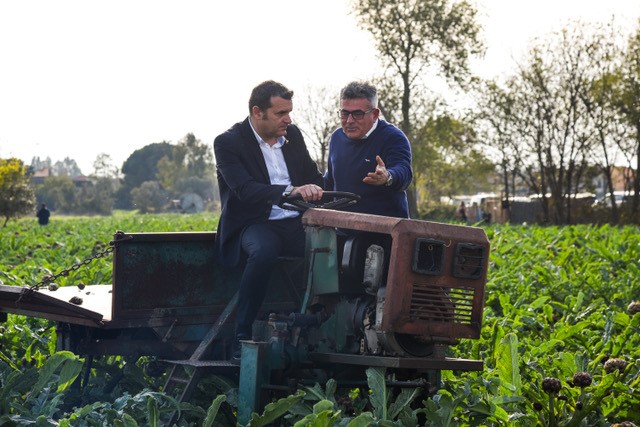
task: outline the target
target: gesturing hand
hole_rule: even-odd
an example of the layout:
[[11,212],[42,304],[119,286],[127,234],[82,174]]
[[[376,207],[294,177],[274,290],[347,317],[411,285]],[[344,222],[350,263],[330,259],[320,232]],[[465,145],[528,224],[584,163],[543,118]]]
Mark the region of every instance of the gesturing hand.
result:
[[367,174],[367,175],[363,180],[364,183],[371,185],[381,186],[386,184],[389,177],[389,173],[385,166],[385,164],[380,156],[376,156],[376,160],[377,164],[375,171]]

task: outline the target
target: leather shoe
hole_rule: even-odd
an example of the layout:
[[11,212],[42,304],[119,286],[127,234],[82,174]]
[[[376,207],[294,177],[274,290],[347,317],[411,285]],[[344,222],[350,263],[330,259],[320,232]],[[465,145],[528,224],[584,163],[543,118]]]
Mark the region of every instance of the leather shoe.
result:
[[242,346],[240,341],[247,340],[251,338],[243,334],[240,334],[235,337],[232,349],[232,359],[235,360],[240,360],[241,358],[241,352]]

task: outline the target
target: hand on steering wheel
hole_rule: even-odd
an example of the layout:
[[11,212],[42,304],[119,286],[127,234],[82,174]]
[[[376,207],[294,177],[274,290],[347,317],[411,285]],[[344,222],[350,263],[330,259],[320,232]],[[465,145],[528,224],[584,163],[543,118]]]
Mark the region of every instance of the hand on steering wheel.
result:
[[302,196],[298,194],[291,196],[287,196],[282,198],[279,206],[285,209],[303,212],[310,208],[331,209],[339,209],[356,203],[360,200],[360,196],[354,193],[334,191],[324,191],[321,199],[317,201],[312,201],[308,202],[302,199]]

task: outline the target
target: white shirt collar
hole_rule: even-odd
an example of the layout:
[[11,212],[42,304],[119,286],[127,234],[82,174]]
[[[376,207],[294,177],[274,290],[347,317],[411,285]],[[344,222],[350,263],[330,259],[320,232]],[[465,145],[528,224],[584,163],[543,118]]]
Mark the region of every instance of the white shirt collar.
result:
[[369,131],[368,131],[362,139],[368,138],[370,135],[377,127],[379,119],[376,119],[376,120]]

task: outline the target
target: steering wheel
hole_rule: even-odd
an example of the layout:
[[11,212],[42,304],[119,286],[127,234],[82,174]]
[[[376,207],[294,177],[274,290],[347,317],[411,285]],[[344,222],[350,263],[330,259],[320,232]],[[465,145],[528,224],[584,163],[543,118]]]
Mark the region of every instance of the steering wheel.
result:
[[360,200],[360,196],[356,194],[348,192],[332,191],[324,191],[321,199],[317,201],[312,201],[308,202],[303,200],[301,195],[297,194],[292,196],[287,196],[282,198],[279,206],[284,209],[303,212],[310,208],[331,209],[340,209],[356,203]]

